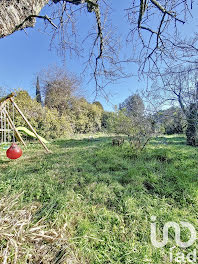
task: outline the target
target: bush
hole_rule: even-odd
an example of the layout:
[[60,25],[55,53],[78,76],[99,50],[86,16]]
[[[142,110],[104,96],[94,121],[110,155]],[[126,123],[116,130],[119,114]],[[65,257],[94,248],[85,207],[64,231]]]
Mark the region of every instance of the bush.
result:
[[67,112],[70,117],[72,121],[73,128],[75,133],[83,133],[96,132],[101,130],[102,119],[102,115],[103,109],[102,111],[101,107],[94,103],[92,104],[88,103],[84,98],[80,98],[73,104],[72,108],[68,111]]
[[[34,99],[32,99],[26,91],[19,91],[16,96],[15,100],[17,104],[33,127],[34,127],[38,134],[47,138],[54,138],[67,135],[73,133],[73,132],[69,116],[63,115],[60,116],[57,110],[55,109],[49,109],[48,107],[44,107]],[[16,113],[15,118],[15,123],[16,127],[19,126],[28,126],[20,115]]]
[[139,150],[143,149],[149,140],[152,136],[153,132],[152,124],[146,117],[142,116],[138,116],[128,115],[125,109],[123,109],[115,112],[107,121],[107,125],[109,132],[114,133],[117,135],[126,135],[128,136],[128,140],[130,143],[131,147],[137,150],[139,149]]
[[[46,106],[44,107],[34,99],[31,98],[27,91],[18,91],[15,100],[17,104],[39,135],[48,138],[46,139],[61,137],[70,135],[74,133],[81,133],[96,132],[101,130],[102,118],[103,109],[99,105],[95,104],[91,104],[87,102],[84,98],[78,99],[73,100],[73,104],[68,108],[64,109],[61,114],[57,108],[49,108]],[[26,122],[23,119],[16,111],[15,116],[15,120],[14,120],[16,127],[21,126],[27,126]],[[12,117],[12,109],[10,109],[10,114]]]

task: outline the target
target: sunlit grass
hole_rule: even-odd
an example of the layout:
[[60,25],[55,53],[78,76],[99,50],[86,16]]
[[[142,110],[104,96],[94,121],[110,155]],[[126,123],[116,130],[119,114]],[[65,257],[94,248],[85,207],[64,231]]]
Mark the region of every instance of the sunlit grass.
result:
[[[196,223],[198,203],[197,183],[198,163],[198,150],[185,145],[185,138],[181,136],[170,136],[153,139],[144,151],[138,154],[131,150],[129,144],[125,143],[122,147],[112,146],[110,137],[99,135],[96,139],[89,140],[80,136],[73,139],[62,139],[52,142],[49,146],[53,153],[46,155],[38,144],[31,144],[20,159],[15,161],[9,161],[5,156],[5,150],[1,150],[0,173],[0,187],[1,195],[7,195],[23,192],[20,201],[20,206],[26,205],[36,202],[40,204],[40,209],[35,213],[34,220],[45,219],[45,223],[53,223],[57,227],[66,226],[69,244],[78,254],[83,262],[74,263],[154,263],[169,263],[167,259],[168,249],[175,244],[173,240],[162,250],[154,248],[150,241],[150,219],[152,215],[156,215],[161,228],[166,221],[189,221],[197,227]],[[187,238],[185,233],[182,238]]]

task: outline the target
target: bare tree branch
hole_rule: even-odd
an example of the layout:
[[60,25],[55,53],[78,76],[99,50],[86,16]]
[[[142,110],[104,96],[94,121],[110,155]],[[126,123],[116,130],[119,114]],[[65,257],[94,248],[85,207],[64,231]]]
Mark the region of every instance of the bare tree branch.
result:
[[54,24],[51,18],[49,18],[46,14],[45,16],[37,15],[31,15],[27,17],[26,17],[23,22],[15,27],[14,31],[18,31],[16,30],[23,28],[23,26],[27,20],[28,21],[31,20],[33,18],[38,18],[46,20],[55,28],[57,29],[58,28],[57,25]]
[[182,20],[178,18],[177,19],[176,13],[173,11],[169,11],[165,9],[166,8],[161,5],[160,4],[158,1],[154,0],[150,0],[161,12],[170,16],[174,18],[175,20],[180,22],[184,24],[186,22]]

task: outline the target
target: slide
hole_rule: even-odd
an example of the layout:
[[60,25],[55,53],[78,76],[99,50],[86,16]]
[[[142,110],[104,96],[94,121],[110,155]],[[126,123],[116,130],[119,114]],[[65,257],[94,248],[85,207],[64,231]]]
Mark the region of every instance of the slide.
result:
[[[16,127],[17,131],[22,132],[29,136],[36,138],[36,137],[33,132],[28,129],[25,127],[17,127],[17,129]],[[42,142],[46,144],[49,143],[48,141],[43,138],[44,137],[39,136],[39,138]]]

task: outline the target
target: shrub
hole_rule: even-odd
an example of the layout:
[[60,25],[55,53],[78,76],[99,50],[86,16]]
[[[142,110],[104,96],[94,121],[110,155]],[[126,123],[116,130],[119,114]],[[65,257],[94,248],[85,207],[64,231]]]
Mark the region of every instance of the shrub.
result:
[[[102,116],[103,110],[100,105],[96,104],[91,104],[87,102],[84,98],[79,99],[75,99],[70,106],[70,108],[66,108],[60,113],[57,108],[48,107],[46,106],[44,107],[34,99],[31,98],[27,91],[21,91],[18,91],[15,100],[17,104],[27,118],[38,133],[39,134],[47,138],[55,138],[70,135],[73,133],[81,133],[96,132],[101,130]],[[16,126],[28,126],[23,119],[19,114],[15,113],[15,121]],[[12,115],[12,109],[10,109],[10,115]]]
[[[66,115],[59,115],[57,109],[49,109],[48,107],[44,107],[34,99],[32,99],[26,91],[18,91],[17,95],[15,100],[19,107],[32,125],[40,135],[45,137],[48,138],[54,138],[64,136],[73,133],[72,127],[71,124],[70,117]],[[16,127],[19,126],[28,126],[20,115],[16,113],[14,122],[15,120]]]
[[110,118],[109,117],[107,122],[108,124],[108,128],[109,132],[114,133],[117,135],[126,135],[128,136],[128,140],[132,148],[139,150],[143,149],[149,140],[152,136],[153,131],[151,122],[145,117],[143,116],[132,115],[128,115],[126,109],[116,111]]

